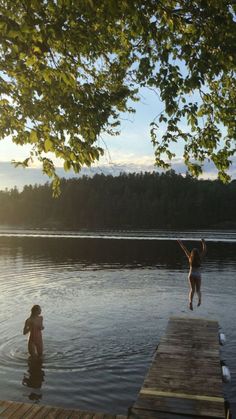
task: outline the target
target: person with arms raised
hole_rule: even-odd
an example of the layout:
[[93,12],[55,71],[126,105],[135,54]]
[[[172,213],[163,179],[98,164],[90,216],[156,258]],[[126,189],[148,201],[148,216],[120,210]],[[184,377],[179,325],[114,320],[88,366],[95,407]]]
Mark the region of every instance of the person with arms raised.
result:
[[195,290],[198,296],[198,304],[196,305],[200,306],[201,304],[201,267],[202,261],[206,253],[206,244],[204,239],[201,239],[202,249],[200,252],[197,248],[194,248],[190,251],[185,247],[181,240],[177,240],[182,249],[186,255],[188,259],[189,263],[189,271],[188,278],[190,286],[189,299],[189,306],[190,310],[193,310],[193,299]]

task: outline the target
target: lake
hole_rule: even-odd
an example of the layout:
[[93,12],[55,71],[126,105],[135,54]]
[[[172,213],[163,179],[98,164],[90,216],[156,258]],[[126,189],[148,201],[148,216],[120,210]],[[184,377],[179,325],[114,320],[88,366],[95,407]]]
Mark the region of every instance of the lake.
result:
[[[218,321],[227,339],[226,345],[221,349],[221,358],[229,366],[232,380],[230,384],[224,385],[224,391],[232,406],[236,405],[236,340],[235,317],[236,282],[236,231],[190,231],[176,232],[172,231],[66,232],[31,231],[0,229],[0,257],[1,261],[0,284],[0,385],[1,399],[37,403],[111,413],[125,413],[135,400],[142,384],[157,345],[164,332],[170,316],[206,317]],[[175,238],[186,239],[185,245],[195,247],[200,236],[207,240],[208,251],[203,268],[202,293],[202,305],[197,309],[195,299],[193,313],[188,308],[188,263]],[[43,362],[34,364],[27,357],[27,339],[22,333],[24,322],[34,304],[41,304],[45,329],[43,333],[45,348]]]

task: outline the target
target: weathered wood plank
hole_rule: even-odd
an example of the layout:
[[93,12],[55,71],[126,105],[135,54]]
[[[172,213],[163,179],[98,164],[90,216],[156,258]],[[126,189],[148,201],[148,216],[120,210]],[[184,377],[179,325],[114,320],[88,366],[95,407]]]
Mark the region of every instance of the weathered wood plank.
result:
[[19,415],[19,411],[22,405],[22,403],[17,402],[9,401],[8,406],[1,415],[7,418],[14,415],[16,417],[20,417]]
[[44,419],[42,418],[51,419],[125,419],[128,417],[124,415],[113,415],[108,413],[83,411],[75,409],[66,409],[58,407],[39,405],[27,403],[22,403],[10,401],[0,401],[0,418],[7,419],[9,418],[14,419]]
[[[192,390],[192,392],[187,385],[181,384],[183,385],[178,385],[178,383],[174,384],[172,381],[169,386],[167,382],[166,384],[158,387],[159,390],[164,392],[181,393],[185,393],[189,395],[193,394],[196,395],[207,395],[214,397],[220,397],[221,395],[220,389],[214,388],[213,390],[209,390],[209,392],[207,392],[207,386],[205,386],[202,392],[200,391],[198,386],[195,386]],[[151,387],[156,388],[154,385]],[[145,387],[150,389],[152,389],[149,387]]]
[[175,318],[171,318],[168,323],[165,335],[161,338],[152,363],[139,394],[138,398],[131,411],[128,418],[156,418],[160,419],[197,418],[217,418],[221,419],[225,418],[223,389],[219,353],[218,322],[204,319]]
[[24,418],[26,414],[30,414],[29,413],[32,408],[32,404],[26,403],[22,403],[20,407],[14,414],[10,416],[11,419],[15,419]]
[[69,409],[65,409],[65,410],[61,408],[57,413],[56,415],[56,419],[66,419],[70,418],[73,411]]
[[[80,414],[79,418],[82,419],[93,419],[94,417],[94,413],[85,411],[84,412],[80,412]],[[72,419],[76,419],[76,418],[72,416],[74,418]]]
[[222,415],[224,415],[224,407],[222,403],[218,403],[214,401],[196,400],[190,399],[186,399],[171,397],[151,396],[147,397],[141,396],[134,405],[134,408],[138,408],[150,410],[154,410],[178,414],[192,414],[193,410],[201,416],[208,416],[212,418],[222,418]]
[[62,410],[61,408],[51,407],[45,407],[48,408],[45,418],[50,419],[56,419],[61,411]]
[[[33,419],[41,419],[48,418],[48,417],[51,411],[51,415],[53,418],[53,408],[52,408],[48,406],[41,406],[41,408],[37,411],[33,417]],[[55,411],[54,413],[54,418],[55,416]]]
[[30,419],[35,419],[36,415],[43,409],[43,406],[34,404],[31,409],[27,412],[26,411],[25,417]]
[[0,401],[0,413],[2,416],[5,411],[9,406],[9,402],[5,401]]
[[129,413],[128,419],[133,419],[206,419],[204,418],[199,416],[176,414],[165,412],[146,410],[136,409],[132,408]]
[[104,419],[104,413],[95,413],[95,416],[94,414],[93,419]]

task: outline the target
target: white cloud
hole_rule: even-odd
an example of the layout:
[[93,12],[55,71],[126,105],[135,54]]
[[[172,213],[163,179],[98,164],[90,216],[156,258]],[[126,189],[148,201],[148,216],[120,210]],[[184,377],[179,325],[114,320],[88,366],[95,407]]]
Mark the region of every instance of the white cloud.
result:
[[[80,177],[83,175],[92,176],[97,173],[109,174],[116,176],[123,172],[131,173],[138,172],[151,172],[156,171],[160,172],[161,170],[154,166],[154,154],[150,155],[150,154],[141,155],[131,152],[132,151],[125,153],[121,151],[117,151],[117,153],[113,153],[111,157],[112,158],[104,157],[90,168],[83,168],[80,173],[76,175],[72,172],[65,172],[62,167],[58,167],[57,170],[59,176],[69,178],[76,177]],[[0,190],[8,189],[16,186],[21,190],[26,184],[43,184],[50,180],[47,176],[42,173],[41,168],[35,167],[24,169],[20,167],[16,168],[8,162],[0,162]],[[207,162],[204,166],[204,172],[201,178],[206,179],[215,179],[217,176],[216,170],[211,162]],[[173,159],[172,168],[178,173],[185,175],[186,171],[186,167],[181,158]],[[234,180],[236,177],[236,156],[232,158],[232,164],[229,173]]]

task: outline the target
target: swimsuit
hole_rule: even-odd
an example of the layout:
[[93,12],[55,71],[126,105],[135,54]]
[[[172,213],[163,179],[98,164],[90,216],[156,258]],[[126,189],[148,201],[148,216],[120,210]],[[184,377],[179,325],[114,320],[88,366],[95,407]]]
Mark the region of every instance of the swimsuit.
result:
[[195,265],[190,264],[190,268],[188,277],[196,280],[200,280],[201,278],[201,267],[200,263]]
[[190,279],[190,277],[197,280],[200,279],[201,279],[201,271],[199,266],[199,268],[191,267],[190,265],[189,277]]

